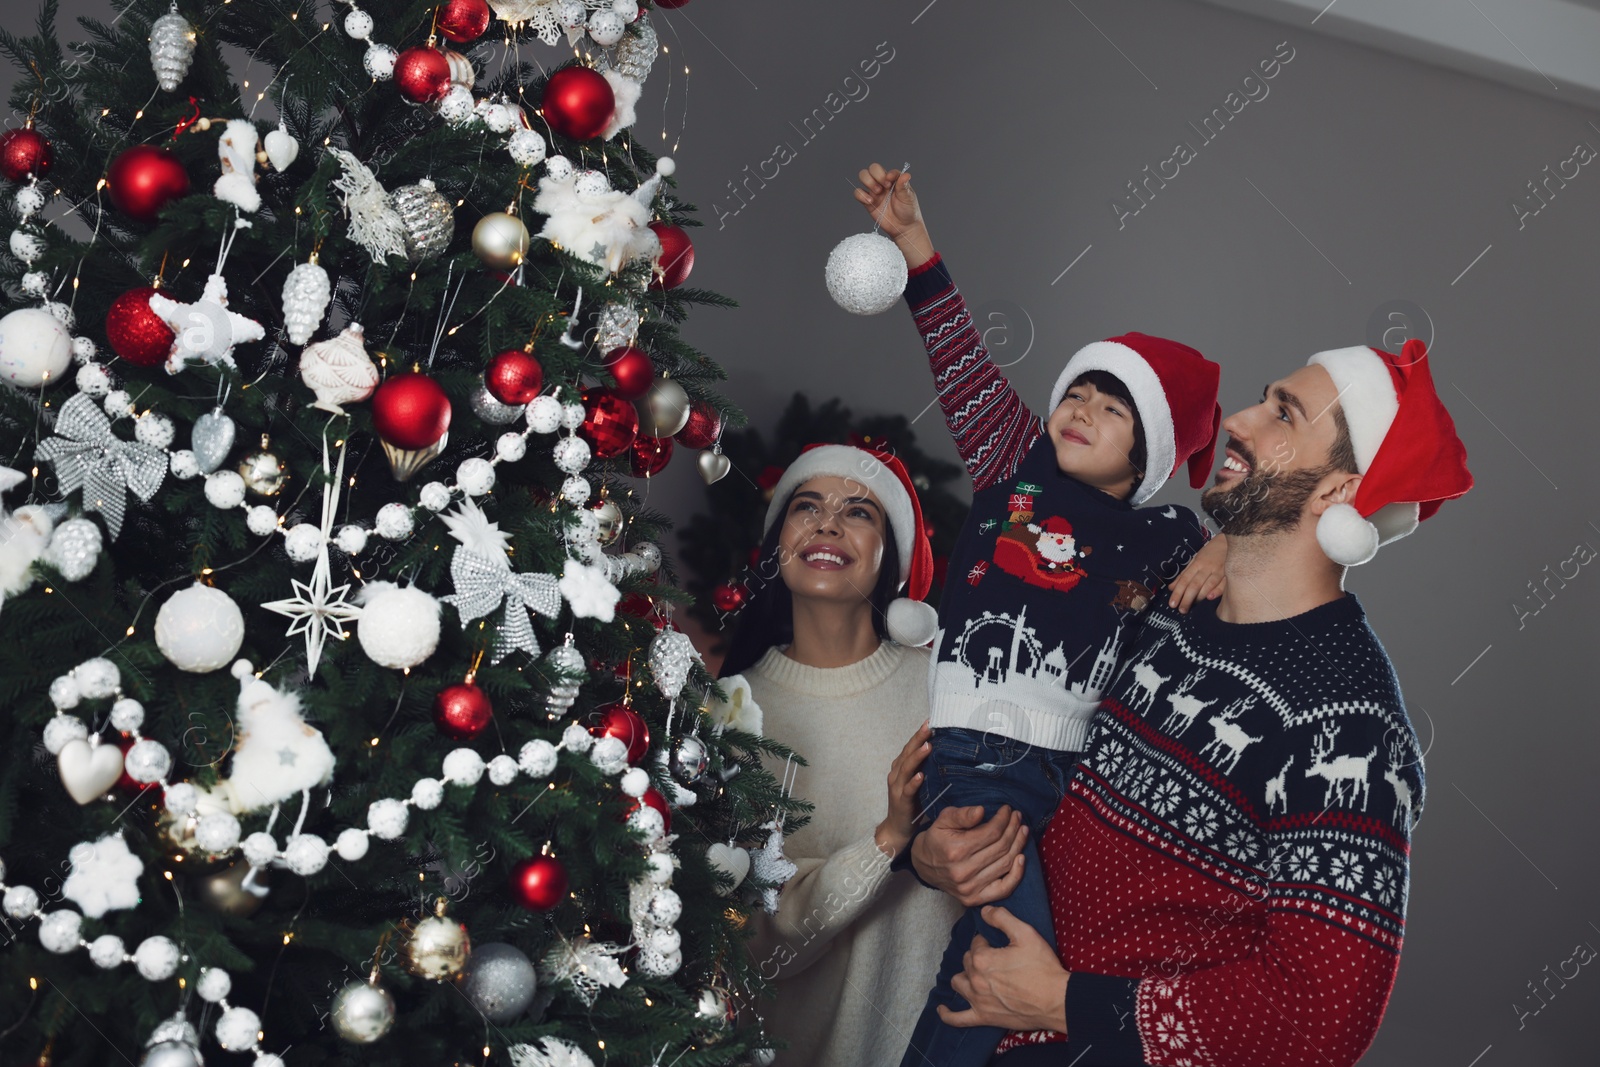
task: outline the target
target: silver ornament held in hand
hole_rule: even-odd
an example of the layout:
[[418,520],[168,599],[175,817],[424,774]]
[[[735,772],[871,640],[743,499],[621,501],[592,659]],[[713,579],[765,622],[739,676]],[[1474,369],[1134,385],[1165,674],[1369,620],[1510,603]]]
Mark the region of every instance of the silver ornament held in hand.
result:
[[504,1023],[512,1021],[525,1012],[533,1000],[537,987],[536,971],[528,957],[513,945],[500,941],[479,946],[474,951],[467,971],[461,981],[461,990],[474,1007],[491,1023]]
[[178,13],[174,4],[171,11],[155,20],[150,27],[149,49],[153,69],[161,89],[170,92],[175,91],[191,67],[196,44],[196,32],[193,26]]
[[376,971],[369,981],[354,981],[342,988],[334,998],[330,1012],[333,1029],[341,1039],[354,1044],[369,1044],[378,1040],[388,1033],[395,1021],[396,1007],[393,997],[387,990],[376,984]]
[[431,180],[425,178],[414,184],[397,188],[391,194],[391,199],[404,229],[404,242],[407,256],[413,264],[438,256],[447,249],[454,233],[453,209],[449,200],[439,193]]
[[644,396],[635,401],[635,407],[639,417],[639,433],[655,437],[670,437],[684,428],[690,416],[691,402],[685,390],[669,377],[663,376],[654,381]]

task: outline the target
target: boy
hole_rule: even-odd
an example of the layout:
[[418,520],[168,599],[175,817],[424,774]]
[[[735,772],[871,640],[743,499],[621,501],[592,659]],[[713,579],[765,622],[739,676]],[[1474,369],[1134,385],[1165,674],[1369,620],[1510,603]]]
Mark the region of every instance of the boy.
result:
[[[987,815],[1006,804],[1019,811],[1030,832],[1022,878],[1004,905],[1054,943],[1048,900],[1033,841],[1060,803],[1101,693],[1111,681],[1128,628],[1158,589],[1174,580],[1205,542],[1202,526],[1187,508],[1137,509],[1184,463],[1197,489],[1209,475],[1220,411],[1216,399],[1220,368],[1187,345],[1136,333],[1089,344],[1073,356],[1057,380],[1046,419],[1035,417],[991,361],[960,295],[929,239],[908,175],[872,164],[855,194],[905,255],[911,275],[905,293],[930,357],[941,408],[975,486],[972,512],[950,559],[950,579],[941,600],[930,683],[932,737],[920,799],[927,820],[948,806],[982,805]],[[903,1067],[982,1067],[1004,1033],[996,1028],[956,1028],[940,1022],[935,1006],[966,1007],[950,984],[975,933],[1005,943],[971,908],[955,926],[937,979],[902,1062]]]

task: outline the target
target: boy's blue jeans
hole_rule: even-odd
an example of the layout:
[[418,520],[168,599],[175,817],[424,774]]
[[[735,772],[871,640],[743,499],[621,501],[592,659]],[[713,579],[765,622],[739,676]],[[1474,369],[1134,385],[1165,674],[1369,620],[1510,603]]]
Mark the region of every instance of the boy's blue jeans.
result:
[[[1036,841],[1063,798],[1079,753],[1042,749],[996,734],[953,728],[934,729],[919,798],[926,818],[932,821],[944,808],[982,805],[987,819],[1004,804],[1020,812],[1029,829],[1022,880],[1009,897],[997,902],[1038,931],[1055,948],[1056,942],[1046,883],[1040,867]],[[982,920],[979,908],[970,908],[956,921],[936,979],[900,1067],[984,1067],[1006,1031],[993,1027],[956,1027],[945,1024],[936,1013],[939,1003],[959,1012],[970,1006],[950,985],[974,936],[982,934],[993,946],[1009,943],[1006,936]]]

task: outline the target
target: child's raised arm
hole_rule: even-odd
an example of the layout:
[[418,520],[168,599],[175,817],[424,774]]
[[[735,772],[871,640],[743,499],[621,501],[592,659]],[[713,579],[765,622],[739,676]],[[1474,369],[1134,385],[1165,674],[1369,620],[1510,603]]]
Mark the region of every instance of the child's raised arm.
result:
[[992,362],[980,333],[940,257],[935,253],[907,172],[885,169],[875,162],[858,174],[862,186],[853,193],[885,234],[892,238],[903,253],[911,273],[905,293],[930,359],[938,400],[953,438],[978,491],[1010,478],[1044,428]]

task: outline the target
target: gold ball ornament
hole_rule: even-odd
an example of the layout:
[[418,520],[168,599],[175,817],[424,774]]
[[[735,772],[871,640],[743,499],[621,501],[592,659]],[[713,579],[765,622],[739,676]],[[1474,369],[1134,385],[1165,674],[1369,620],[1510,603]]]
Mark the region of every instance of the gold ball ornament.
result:
[[282,490],[288,478],[288,469],[281,459],[269,451],[270,439],[263,434],[260,449],[249,454],[240,461],[237,469],[248,490],[257,495],[267,497],[278,495]]
[[519,218],[504,212],[496,212],[484,216],[474,227],[472,241],[473,253],[486,265],[497,269],[508,270],[517,266],[522,262],[528,250],[530,238],[527,228]]
[[440,981],[459,976],[465,968],[471,950],[469,937],[465,926],[444,916],[445,898],[440,898],[436,906],[435,915],[418,921],[413,927],[405,948],[407,967],[412,973],[431,980]]
[[639,433],[655,437],[670,437],[682,430],[687,423],[691,412],[691,401],[684,389],[669,377],[664,375],[653,382],[648,391],[634,403],[639,419]]

